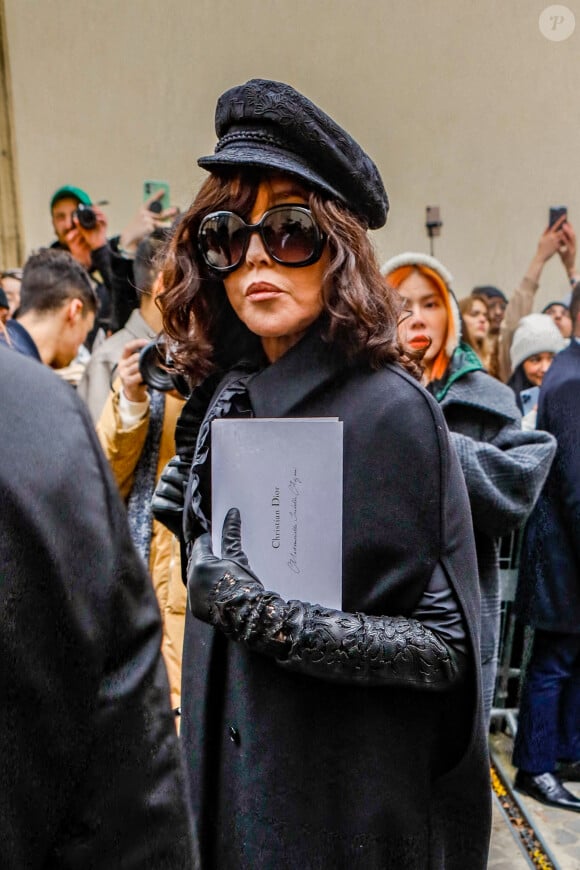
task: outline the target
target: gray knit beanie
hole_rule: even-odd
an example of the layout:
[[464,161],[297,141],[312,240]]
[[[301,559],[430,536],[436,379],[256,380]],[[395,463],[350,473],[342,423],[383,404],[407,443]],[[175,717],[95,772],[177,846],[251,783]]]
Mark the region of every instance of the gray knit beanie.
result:
[[566,347],[567,343],[550,316],[545,314],[533,313],[522,318],[514,334],[510,350],[511,366],[514,371],[522,363],[531,356],[544,352],[557,353]]

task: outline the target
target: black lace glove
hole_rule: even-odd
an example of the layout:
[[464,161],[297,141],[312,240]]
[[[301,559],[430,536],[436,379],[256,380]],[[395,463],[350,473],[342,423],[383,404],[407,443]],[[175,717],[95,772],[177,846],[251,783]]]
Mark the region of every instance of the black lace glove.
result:
[[165,467],[158,481],[151,503],[153,516],[177,536],[181,536],[185,493],[191,463],[183,460],[178,456],[174,456]]
[[267,592],[251,570],[241,547],[239,511],[232,509],[227,514],[223,528],[221,560],[212,553],[210,535],[205,534],[198,538],[191,551],[187,570],[189,607],[194,615],[216,627],[233,640],[247,645],[251,650],[274,657],[281,667],[331,681],[365,685],[394,685],[436,690],[445,690],[462,679],[468,667],[468,658],[441,639],[436,632],[415,619],[403,617],[369,616],[359,613],[347,613],[297,601],[284,601],[278,594]]

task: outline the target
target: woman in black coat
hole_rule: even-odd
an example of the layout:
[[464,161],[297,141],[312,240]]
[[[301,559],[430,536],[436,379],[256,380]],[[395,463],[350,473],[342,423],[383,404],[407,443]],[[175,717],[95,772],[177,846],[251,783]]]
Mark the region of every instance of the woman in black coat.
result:
[[[189,603],[183,663],[183,743],[190,775],[190,790],[205,868],[485,868],[489,831],[489,792],[487,755],[480,708],[477,569],[465,487],[440,409],[413,377],[415,365],[401,355],[397,341],[398,300],[385,290],[366,230],[384,225],[389,201],[375,166],[354,140],[300,93],[282,83],[254,80],[225,93],[217,104],[217,152],[198,161],[212,173],[174,234],[164,270],[163,318],[176,365],[197,384],[178,427],[179,465],[191,463],[183,524]],[[222,559],[212,553],[210,542],[210,422],[220,416],[340,418],[344,428],[342,612],[301,601],[286,601],[276,594],[276,577],[256,577],[247,563],[237,511],[225,517]]]

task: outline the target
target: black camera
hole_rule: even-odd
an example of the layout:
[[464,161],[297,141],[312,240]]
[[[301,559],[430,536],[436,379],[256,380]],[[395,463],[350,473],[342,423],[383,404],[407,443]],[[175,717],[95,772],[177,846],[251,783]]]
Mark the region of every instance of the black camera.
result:
[[139,368],[142,379],[150,388],[162,392],[177,391],[184,397],[188,397],[191,391],[186,378],[175,370],[171,359],[167,351],[163,337],[158,337],[143,347],[139,356]]
[[97,225],[97,214],[91,206],[79,203],[76,210],[73,212],[73,216],[78,222],[80,226],[87,230],[93,230]]

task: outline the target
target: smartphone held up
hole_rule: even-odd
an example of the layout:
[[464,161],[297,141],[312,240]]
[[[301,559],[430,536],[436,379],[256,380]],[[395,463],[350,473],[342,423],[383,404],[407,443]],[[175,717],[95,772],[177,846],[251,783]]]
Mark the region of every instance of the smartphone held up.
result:
[[562,218],[564,218],[563,223],[567,220],[567,206],[554,206],[550,207],[549,214],[549,227],[553,226]]
[[522,412],[524,416],[533,410],[537,408],[539,397],[539,386],[534,386],[520,391],[520,398],[522,405]]
[[146,180],[143,184],[143,198],[148,207],[149,211],[159,215],[170,208],[170,191],[169,184],[164,181],[158,181]]

